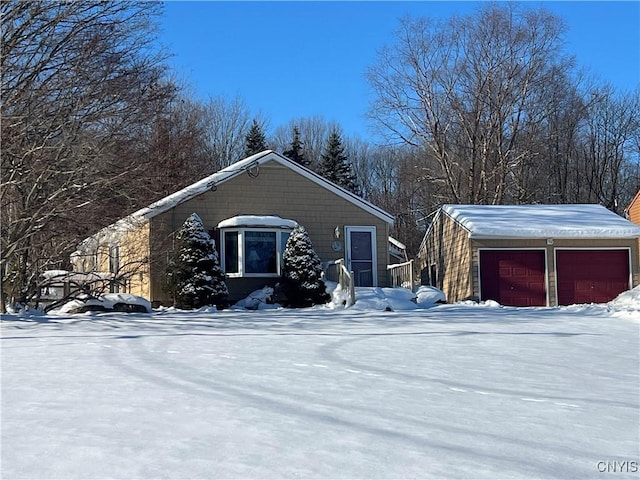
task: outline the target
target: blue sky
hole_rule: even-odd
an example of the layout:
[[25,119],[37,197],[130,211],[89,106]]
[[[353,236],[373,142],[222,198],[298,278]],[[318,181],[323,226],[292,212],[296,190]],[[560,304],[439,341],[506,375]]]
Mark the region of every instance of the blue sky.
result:
[[[371,100],[364,72],[375,60],[378,49],[391,42],[400,17],[404,15],[447,18],[453,15],[472,13],[481,5],[477,2],[257,2],[171,1],[166,3],[160,40],[173,55],[171,63],[181,79],[192,86],[196,95],[204,99],[210,96],[242,97],[252,112],[261,112],[268,120],[270,130],[294,118],[321,115],[328,121],[338,121],[347,136],[370,137],[365,113]],[[568,26],[566,52],[576,56],[577,64],[588,69],[601,80],[609,82],[623,90],[634,90],[640,83],[640,1],[622,2],[525,2],[532,7],[543,6],[564,19]]]

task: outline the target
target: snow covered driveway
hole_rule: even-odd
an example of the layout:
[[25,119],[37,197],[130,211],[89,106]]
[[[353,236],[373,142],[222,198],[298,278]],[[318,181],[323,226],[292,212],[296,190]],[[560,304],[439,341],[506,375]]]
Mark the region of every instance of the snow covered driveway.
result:
[[445,305],[422,310],[400,312],[305,310],[194,312],[159,311],[152,314],[103,314],[34,318],[4,317],[2,324],[2,479],[383,478],[608,478],[604,470],[618,469],[614,478],[637,478],[640,438],[639,328],[637,313],[616,312],[601,306],[537,309],[495,308],[479,305]]

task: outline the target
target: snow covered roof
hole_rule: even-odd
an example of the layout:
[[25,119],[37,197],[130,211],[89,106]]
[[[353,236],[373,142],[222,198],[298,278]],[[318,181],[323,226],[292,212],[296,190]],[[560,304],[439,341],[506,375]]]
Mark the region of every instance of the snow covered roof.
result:
[[234,163],[199,181],[153,203],[104,228],[96,234],[82,241],[78,250],[71,256],[82,256],[82,248],[86,248],[98,238],[103,239],[116,238],[121,234],[139,226],[148,220],[175,207],[181,203],[197,196],[233,178],[246,172],[250,173],[264,163],[274,161],[289,168],[315,183],[331,191],[337,195],[390,224],[394,224],[394,218],[391,214],[347,190],[331,182],[320,175],[306,168],[271,150],[266,150]]
[[591,204],[564,204],[560,205],[444,205],[441,210],[469,231],[469,236],[473,238],[631,238],[640,236],[640,227],[599,205]]
[[403,260],[407,260],[406,249],[406,245],[405,245],[393,237],[389,236],[388,239],[389,244],[388,247],[389,253],[393,256],[398,258],[402,258]]
[[114,274],[107,272],[79,272],[63,270],[48,270],[41,273],[41,278],[48,282],[57,281],[61,282],[68,281],[76,282],[80,283],[101,280],[109,280]]
[[148,219],[165,212],[183,202],[214,188],[218,185],[246,172],[250,172],[265,163],[273,161],[285,166],[298,173],[306,178],[365,210],[384,221],[391,224],[395,221],[391,214],[343,188],[329,181],[320,175],[306,168],[271,150],[265,150],[235,163],[187,187],[164,198],[132,214],[131,216]]
[[262,227],[295,228],[298,224],[294,220],[284,219],[278,216],[267,216],[245,215],[240,215],[221,221],[217,226],[217,228],[246,227]]
[[405,245],[401,242],[393,237],[389,236],[388,239],[390,244],[391,244],[400,250],[406,250],[406,245]]

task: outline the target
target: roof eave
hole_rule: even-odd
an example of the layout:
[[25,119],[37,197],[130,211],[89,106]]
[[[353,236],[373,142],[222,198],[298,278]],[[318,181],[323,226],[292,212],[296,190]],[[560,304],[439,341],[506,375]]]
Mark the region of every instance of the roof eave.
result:
[[[178,191],[171,194],[132,214],[134,216],[139,216],[148,220],[171,209],[176,205],[184,202],[204,193],[229,180],[251,169],[254,165],[258,166],[265,161],[264,158],[275,152],[267,150],[254,155],[234,163]],[[193,195],[187,195],[188,190],[194,190]],[[171,200],[182,199],[176,202]]]
[[[388,224],[393,225],[395,221],[394,216],[360,197],[333,183],[309,169],[296,163],[272,150],[265,150],[230,165],[209,176],[155,202],[106,227],[95,235],[87,238],[86,241],[97,236],[102,232],[109,231],[127,221],[148,221],[152,218],[168,211],[176,205],[189,200],[208,191],[216,186],[234,178],[257,166],[272,160],[284,165],[359,207],[375,216]],[[193,194],[189,194],[189,190],[193,190]]]
[[520,235],[516,236],[500,235],[490,235],[474,234],[470,232],[468,237],[472,239],[489,240],[543,240],[547,239],[560,240],[605,240],[624,239],[622,240],[636,239],[640,238],[640,235],[579,235],[574,236],[562,235],[530,236]]

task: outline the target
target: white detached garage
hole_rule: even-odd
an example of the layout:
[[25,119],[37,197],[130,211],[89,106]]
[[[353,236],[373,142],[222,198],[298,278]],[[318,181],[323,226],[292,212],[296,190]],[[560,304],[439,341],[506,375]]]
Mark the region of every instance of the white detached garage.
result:
[[422,282],[442,289],[450,302],[466,299],[494,300],[504,305],[523,306],[548,306],[581,303],[605,303],[640,282],[638,247],[639,227],[599,205],[491,205],[445,205],[439,211],[426,234],[419,251],[419,260],[422,270]]

